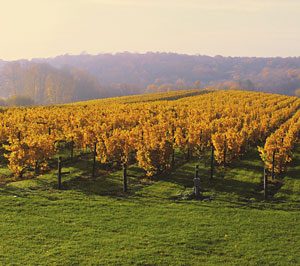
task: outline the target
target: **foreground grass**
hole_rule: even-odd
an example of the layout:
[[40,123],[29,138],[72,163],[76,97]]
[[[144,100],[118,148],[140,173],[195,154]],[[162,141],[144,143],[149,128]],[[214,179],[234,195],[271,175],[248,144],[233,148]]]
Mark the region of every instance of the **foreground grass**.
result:
[[284,184],[271,200],[264,202],[261,187],[261,161],[253,154],[227,169],[218,169],[215,180],[207,180],[208,168],[204,163],[200,163],[200,173],[205,200],[199,201],[185,199],[192,189],[195,161],[182,165],[174,172],[160,177],[153,181],[141,179],[143,173],[133,165],[130,170],[130,193],[123,195],[120,172],[109,173],[101,169],[97,180],[91,180],[86,171],[89,162],[79,162],[74,166],[68,166],[63,170],[72,172],[64,177],[64,191],[57,191],[55,172],[41,176],[37,179],[15,182],[0,188],[0,264],[7,265],[296,265],[300,265],[299,212],[299,178],[300,150],[298,150],[294,163],[287,174]]

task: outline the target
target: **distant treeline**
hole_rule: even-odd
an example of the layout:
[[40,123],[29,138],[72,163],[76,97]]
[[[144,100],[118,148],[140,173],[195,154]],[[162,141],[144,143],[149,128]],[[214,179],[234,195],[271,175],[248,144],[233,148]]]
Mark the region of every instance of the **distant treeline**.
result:
[[6,99],[2,98],[0,98],[0,106],[2,107],[19,106],[31,106],[35,105],[35,103],[32,99],[31,97],[22,95],[15,95]]
[[99,84],[97,79],[83,70],[68,67],[58,69],[46,63],[38,63],[23,61],[18,61],[14,62],[9,62],[2,67],[0,81],[0,95],[4,98],[22,95],[22,97],[31,98],[33,102],[40,104],[47,104],[62,103],[95,98],[100,97],[100,95],[104,95],[104,91]]
[[82,100],[115,96],[167,91],[181,89],[211,87],[222,89],[235,89],[252,90],[294,95],[299,94],[300,82],[300,57],[288,58],[251,58],[214,56],[216,57],[183,55],[171,53],[148,53],[144,54],[120,53],[114,55],[110,54],[88,55],[84,54],[75,56],[67,55],[44,59],[35,59],[31,61],[23,60],[11,62],[0,61],[0,96],[5,98],[15,95],[21,95],[29,97],[36,103],[43,104],[61,103]]

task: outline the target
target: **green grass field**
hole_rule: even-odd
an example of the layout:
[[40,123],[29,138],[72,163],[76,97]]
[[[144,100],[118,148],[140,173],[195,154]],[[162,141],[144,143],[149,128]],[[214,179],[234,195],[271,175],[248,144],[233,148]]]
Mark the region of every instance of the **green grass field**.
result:
[[[262,165],[256,151],[226,169],[218,168],[214,180],[208,180],[209,168],[202,160],[200,167],[204,200],[200,201],[187,199],[192,191],[194,168],[198,162],[181,163],[174,171],[151,180],[143,178],[143,172],[135,166],[129,168],[129,185],[130,191],[126,194],[122,193],[121,171],[109,172],[100,168],[97,179],[92,180],[88,171],[91,167],[91,162],[82,160],[66,166],[62,171],[71,173],[64,176],[64,191],[57,190],[55,170],[34,179],[8,183],[0,187],[0,265],[7,265],[300,265],[300,148],[297,149],[293,163],[284,177],[272,185],[271,193],[275,194],[267,201],[264,200],[261,183]],[[3,174],[8,173],[2,169]]]

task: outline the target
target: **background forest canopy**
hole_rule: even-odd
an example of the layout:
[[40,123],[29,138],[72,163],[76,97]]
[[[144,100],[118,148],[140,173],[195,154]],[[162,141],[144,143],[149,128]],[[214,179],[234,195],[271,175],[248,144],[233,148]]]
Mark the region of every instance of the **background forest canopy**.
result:
[[0,60],[0,105],[23,105],[64,103],[99,98],[187,89],[211,87],[218,89],[236,89],[260,91],[300,96],[300,57],[279,58],[234,57],[191,55],[168,53],[152,53],[138,54],[124,52],[126,53],[90,55],[86,54],[76,55],[64,55],[53,58],[43,58],[28,60],[21,60],[9,62]]

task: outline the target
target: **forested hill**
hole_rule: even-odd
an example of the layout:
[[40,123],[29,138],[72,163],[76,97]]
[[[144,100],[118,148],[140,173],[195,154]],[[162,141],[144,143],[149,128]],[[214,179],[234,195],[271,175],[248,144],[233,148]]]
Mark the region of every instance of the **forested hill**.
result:
[[137,94],[151,92],[161,92],[182,89],[213,87],[223,89],[238,89],[262,91],[292,95],[298,94],[300,86],[300,57],[286,58],[255,58],[214,56],[216,57],[183,55],[171,53],[148,53],[144,54],[121,53],[113,55],[109,54],[90,55],[86,54],[76,55],[64,55],[53,58],[22,60],[11,62],[0,61],[0,96],[6,98],[16,94],[31,97],[35,103],[46,104],[68,102],[113,96]]

